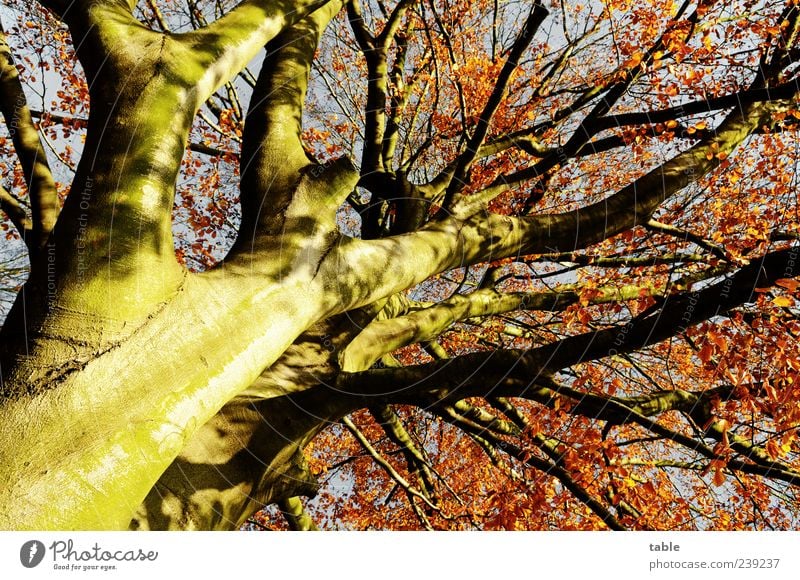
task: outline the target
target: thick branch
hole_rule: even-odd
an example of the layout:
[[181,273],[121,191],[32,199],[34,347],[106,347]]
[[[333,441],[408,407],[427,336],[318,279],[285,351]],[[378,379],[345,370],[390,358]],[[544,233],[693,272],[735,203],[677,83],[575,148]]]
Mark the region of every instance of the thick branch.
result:
[[[27,186],[31,209],[30,236],[24,236],[29,249],[34,253],[45,244],[55,224],[59,209],[59,203],[56,188],[37,129],[33,122],[20,81],[18,72],[4,34],[0,28],[0,107],[23,170]],[[26,234],[23,228],[20,233]],[[4,208],[9,207],[5,202]]]
[[[546,253],[583,248],[640,224],[646,223],[662,202],[713,169],[751,134],[763,125],[774,125],[772,112],[790,106],[785,100],[759,103],[732,112],[718,128],[714,137],[699,143],[605,199],[568,213],[528,216],[518,218],[480,213],[481,205],[470,206],[469,197],[454,210],[454,215],[431,223],[412,234],[379,240],[361,241],[352,240],[342,244],[323,268],[332,277],[370,281],[370,286],[359,284],[349,298],[353,301],[342,305],[345,310],[407,288],[438,272],[483,261],[533,253]],[[392,271],[394,275],[388,279],[386,271]],[[399,262],[408,257],[405,265]]]
[[[293,187],[300,177],[300,171],[311,164],[311,160],[307,157],[300,138],[303,109],[311,66],[322,31],[341,8],[342,2],[335,0],[285,30],[267,45],[267,54],[252,95],[244,130],[241,160],[242,182],[243,225],[240,235],[248,238],[252,236],[259,221],[263,228],[275,230],[274,220],[281,222],[280,213],[286,210],[293,193]],[[324,172],[326,168],[320,167],[319,172]]]
[[[399,317],[371,322],[340,354],[340,364],[344,372],[352,372],[368,368],[382,356],[409,344],[430,340],[438,336],[453,324],[471,318],[502,314],[516,310],[561,311],[581,299],[581,286],[567,285],[551,291],[504,293],[491,289],[481,289],[466,295],[456,295],[444,301]],[[588,304],[603,304],[615,301],[624,301],[649,296],[663,296],[667,286],[655,287],[651,285],[626,285],[621,287],[609,286],[595,288],[587,299]]]
[[204,102],[219,88],[242,71],[264,46],[287,27],[299,21],[307,15],[326,4],[328,0],[245,0],[232,10],[207,26],[183,36],[185,44],[197,51],[198,64],[203,72],[198,86],[200,101]]
[[722,109],[738,108],[760,102],[791,99],[797,93],[797,80],[772,88],[762,88],[743,90],[732,94],[709,98],[701,101],[695,101],[664,109],[635,113],[626,113],[604,116],[590,122],[587,127],[593,134],[608,129],[631,125],[639,125],[661,123],[693,115],[718,111]]
[[[692,325],[724,313],[753,299],[754,288],[773,285],[776,279],[799,276],[798,247],[773,252],[741,269],[726,280],[696,292],[685,292],[669,298],[659,310],[641,318],[636,318],[624,325],[566,338],[554,343],[526,351],[500,351],[475,353],[448,360],[401,368],[381,369],[341,375],[337,387],[353,395],[389,396],[390,402],[412,402],[419,396],[432,397],[436,400],[459,400],[469,396],[529,396],[536,382],[560,370],[580,363],[629,352],[651,345],[682,332]],[[401,393],[392,400],[390,393]]]
[[298,531],[319,531],[313,520],[304,509],[301,499],[298,497],[292,497],[278,502],[279,507],[287,522],[291,530]]
[[368,73],[365,115],[364,140],[361,158],[361,173],[367,176],[382,169],[382,150],[386,125],[386,104],[388,88],[388,42],[378,43],[376,38],[369,31],[363,18],[362,8],[358,0],[349,1],[347,7],[349,21],[355,37],[366,61]]
[[6,213],[12,223],[17,229],[24,239],[29,240],[30,238],[29,233],[31,232],[32,224],[25,210],[18,200],[5,189],[4,187],[0,186],[0,210]]

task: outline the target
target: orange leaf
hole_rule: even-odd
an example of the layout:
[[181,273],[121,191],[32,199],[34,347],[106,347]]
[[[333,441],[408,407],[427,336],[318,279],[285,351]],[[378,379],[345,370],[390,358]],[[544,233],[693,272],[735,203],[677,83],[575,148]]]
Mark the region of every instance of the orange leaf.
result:
[[703,363],[708,363],[711,358],[713,352],[713,348],[710,343],[706,343],[701,349],[699,353],[699,357]]
[[716,468],[714,472],[713,481],[714,485],[719,486],[723,485],[725,481],[725,476],[722,468]]
[[782,287],[787,289],[793,292],[797,291],[800,286],[800,281],[794,279],[790,279],[785,278],[781,279],[775,280],[775,284]]
[[780,451],[780,447],[778,445],[776,441],[771,439],[766,443],[765,448],[767,453],[772,460],[777,459],[781,455]]

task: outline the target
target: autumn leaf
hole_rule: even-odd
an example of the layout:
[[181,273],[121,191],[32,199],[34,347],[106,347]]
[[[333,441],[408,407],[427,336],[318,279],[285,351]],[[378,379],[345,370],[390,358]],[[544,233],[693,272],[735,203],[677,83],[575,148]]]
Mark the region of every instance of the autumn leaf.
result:
[[785,296],[779,296],[772,299],[772,304],[778,307],[790,307],[794,305],[794,301],[791,297]]
[[792,292],[796,292],[800,286],[800,282],[796,279],[790,279],[782,278],[775,281],[775,284],[782,287],[787,289]]

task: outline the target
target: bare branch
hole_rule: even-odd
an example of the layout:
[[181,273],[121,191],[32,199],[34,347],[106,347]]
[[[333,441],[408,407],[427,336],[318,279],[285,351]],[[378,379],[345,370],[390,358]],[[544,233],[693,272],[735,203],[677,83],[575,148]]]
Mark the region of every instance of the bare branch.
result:
[[416,445],[397,414],[388,404],[369,409],[373,416],[390,439],[399,447],[405,458],[410,473],[414,474],[418,477],[422,492],[428,497],[432,497],[434,490],[433,476],[428,462],[423,453]]
[[665,224],[653,219],[647,221],[646,227],[650,230],[671,235],[679,239],[687,240],[704,249],[709,251],[715,256],[726,262],[731,260],[723,248],[711,242],[692,232],[678,228],[669,224]]
[[409,501],[413,504],[413,498],[416,497],[432,509],[438,510],[438,507],[434,504],[422,493],[411,485],[378,451],[369,441],[366,437],[348,417],[343,417],[342,422],[370,455],[376,463],[382,467],[397,483],[406,493],[409,497]]

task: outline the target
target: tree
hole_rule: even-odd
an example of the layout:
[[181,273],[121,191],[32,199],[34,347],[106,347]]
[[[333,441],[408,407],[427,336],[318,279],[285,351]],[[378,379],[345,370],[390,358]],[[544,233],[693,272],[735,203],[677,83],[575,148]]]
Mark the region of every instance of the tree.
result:
[[[277,503],[292,528],[314,527],[299,497],[313,495],[323,473],[348,474],[351,500],[337,507],[326,490],[315,514],[350,526],[534,528],[784,528],[796,525],[800,474],[797,290],[798,210],[796,187],[800,8],[792,1],[692,2],[613,0],[566,7],[560,2],[268,0],[225,1],[41,0],[41,6],[12,5],[3,50],[0,102],[8,136],[2,143],[7,186],[0,191],[9,243],[23,239],[30,268],[1,330],[0,525],[4,528],[224,528],[238,526],[267,504]],[[18,276],[20,258],[11,244],[4,258]]]

